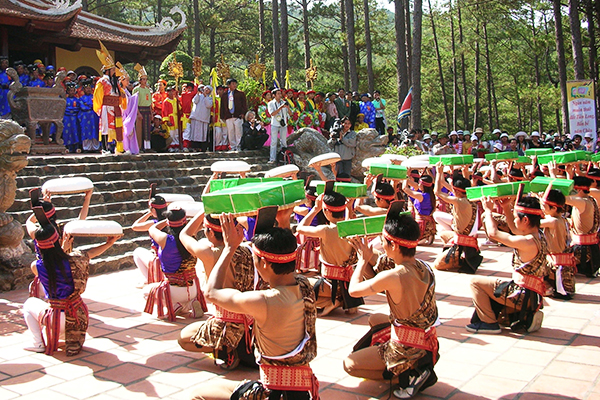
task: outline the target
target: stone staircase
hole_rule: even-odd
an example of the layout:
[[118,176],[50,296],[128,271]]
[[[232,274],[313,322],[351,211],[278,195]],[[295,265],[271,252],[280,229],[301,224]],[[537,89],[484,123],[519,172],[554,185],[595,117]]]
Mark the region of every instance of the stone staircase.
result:
[[[14,204],[8,211],[14,218],[24,224],[31,213],[29,199],[29,190],[40,186],[49,179],[64,177],[87,177],[94,182],[94,189],[87,219],[115,220],[123,226],[124,236],[100,257],[92,260],[90,268],[91,275],[134,267],[132,253],[135,248],[141,246],[150,248],[150,241],[147,233],[134,232],[131,228],[132,223],[147,211],[147,205],[150,183],[157,183],[157,193],[189,193],[195,200],[200,201],[202,191],[211,174],[210,166],[213,162],[228,160],[244,160],[252,166],[252,172],[247,176],[262,176],[261,171],[267,170],[268,150],[255,151],[202,153],[176,153],[111,156],[74,155],[60,156],[29,156],[29,165],[20,171],[16,179],[18,187]],[[78,217],[84,199],[83,194],[54,195],[51,200],[56,208],[58,221],[67,221]],[[77,237],[73,246],[85,249],[102,242],[102,238],[85,238]],[[14,287],[22,287],[29,282],[27,278],[14,283]],[[31,242],[30,238],[25,233],[25,240]],[[19,272],[18,276],[27,275]]]

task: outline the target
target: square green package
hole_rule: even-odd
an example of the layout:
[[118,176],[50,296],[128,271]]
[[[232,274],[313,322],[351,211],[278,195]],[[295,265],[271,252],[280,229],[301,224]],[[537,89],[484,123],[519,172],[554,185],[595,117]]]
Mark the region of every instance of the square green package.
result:
[[576,152],[572,151],[568,152],[561,152],[544,155],[538,157],[537,159],[539,164],[543,165],[554,161],[558,164],[565,164],[579,161],[578,160],[578,156]]
[[205,212],[209,214],[232,213],[238,215],[248,215],[257,211],[261,207],[274,205],[279,206],[289,205],[305,198],[304,184],[302,180],[293,180],[289,181],[269,182],[248,184],[209,193],[201,197],[204,204]]
[[599,162],[600,160],[600,153],[596,154],[595,154],[591,156],[591,161],[594,162]]
[[369,174],[373,175],[377,175],[382,174],[384,178],[393,179],[407,179],[408,175],[407,167],[401,165],[387,164],[372,164],[369,168]]
[[217,179],[210,181],[210,192],[238,186],[246,184],[258,183],[267,182],[282,181],[284,179],[279,177],[268,178],[264,178],[255,177],[251,178],[235,178]]
[[520,184],[524,185],[523,193],[530,193],[530,182],[512,182],[510,183],[505,183],[466,188],[466,192],[467,198],[472,201],[482,199],[480,198],[488,196],[492,198],[496,198],[513,195],[516,195],[519,189]]
[[577,155],[577,161],[589,161],[591,158],[590,154],[592,153],[590,152],[589,152],[581,150],[576,150],[571,152],[574,153]]
[[[358,198],[367,196],[367,187],[365,184],[361,184],[341,182],[336,182],[333,190],[343,195],[347,198]],[[317,185],[316,189],[316,193],[320,194],[324,192],[325,182]]]
[[504,151],[506,152],[493,153],[485,154],[485,158],[489,161],[494,160],[514,160],[518,159],[518,152],[514,151]]
[[559,190],[566,196],[570,195],[573,189],[574,185],[574,181],[570,179],[566,179],[543,177],[535,177],[530,183],[530,188],[531,192],[545,192],[548,185],[552,185],[552,188]]
[[380,216],[375,216],[352,219],[338,222],[337,225],[338,233],[339,237],[368,236],[381,234],[386,219],[386,215],[378,215]]
[[553,149],[547,148],[534,148],[532,149],[528,149],[525,151],[525,155],[528,156],[539,156],[553,153]]
[[473,155],[443,155],[439,156],[429,156],[429,164],[435,164],[440,161],[441,161],[443,165],[468,165],[473,164],[473,159],[474,159]]
[[519,156],[517,160],[514,161],[515,164],[526,164],[528,165],[532,163],[532,161],[530,157],[526,156]]

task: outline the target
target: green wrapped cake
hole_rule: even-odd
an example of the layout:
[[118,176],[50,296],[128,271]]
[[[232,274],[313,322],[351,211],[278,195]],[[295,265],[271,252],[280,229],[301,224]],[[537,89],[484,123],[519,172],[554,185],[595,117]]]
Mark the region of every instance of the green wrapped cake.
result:
[[547,148],[535,148],[533,149],[528,149],[525,151],[525,155],[528,156],[539,156],[553,153],[553,149]]
[[406,179],[408,175],[407,167],[401,165],[387,164],[371,164],[369,168],[369,174],[376,175],[383,174],[383,177],[389,179]]
[[524,185],[523,193],[530,193],[530,182],[526,181],[524,182],[518,182],[504,183],[473,187],[467,188],[466,191],[467,198],[472,201],[475,200],[479,200],[484,197],[498,198],[517,194],[520,184]]
[[283,181],[283,178],[276,177],[270,178],[260,178],[237,178],[217,179],[210,181],[210,192],[238,186],[246,184],[268,182]]
[[530,157],[526,156],[519,156],[517,160],[515,160],[514,164],[528,164],[528,165],[532,163],[532,161]]
[[574,150],[569,152],[560,152],[539,156],[537,159],[539,164],[547,164],[554,161],[558,164],[566,164],[576,162],[578,161],[578,156],[581,157],[581,155],[578,155]]
[[473,164],[473,159],[474,159],[473,155],[442,155],[438,156],[429,156],[429,164],[435,164],[441,161],[443,165],[468,165]]
[[506,161],[514,160],[518,159],[518,152],[514,151],[504,151],[506,152],[492,153],[485,154],[485,159],[489,161],[493,160]]
[[201,198],[204,204],[205,212],[209,214],[231,213],[238,216],[243,215],[252,215],[261,207],[276,205],[282,207],[295,205],[305,200],[304,182],[300,180],[282,181],[248,184],[220,190],[206,194]]
[[559,190],[566,196],[570,195],[574,185],[574,181],[570,179],[564,179],[544,177],[535,177],[530,183],[530,188],[531,192],[545,192],[548,185],[551,185],[553,189]]
[[[347,198],[352,198],[367,197],[367,187],[365,184],[361,184],[341,182],[336,182],[333,190],[343,195]],[[316,187],[316,193],[319,194],[324,193],[325,183],[319,183]]]
[[338,233],[339,237],[345,238],[359,236],[372,236],[381,234],[385,223],[386,215],[378,215],[380,216],[375,216],[352,219],[338,222],[337,225]]

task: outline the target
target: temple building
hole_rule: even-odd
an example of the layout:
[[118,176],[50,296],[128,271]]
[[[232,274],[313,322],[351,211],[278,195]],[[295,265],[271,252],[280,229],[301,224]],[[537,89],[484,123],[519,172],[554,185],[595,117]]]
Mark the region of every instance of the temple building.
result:
[[122,63],[137,62],[144,64],[149,60],[162,60],[176,48],[186,27],[186,17],[179,7],[172,7],[171,14],[179,14],[181,20],[178,25],[170,16],[154,26],[138,26],[125,24],[101,17],[83,10],[81,0],[77,0],[73,5],[69,0],[0,0],[0,55],[9,57],[10,66],[17,60],[21,60],[28,64],[39,58],[45,65],[52,65],[74,71],[78,74],[93,75],[100,75],[100,64],[94,50],[99,48],[99,38],[109,50],[114,58]]

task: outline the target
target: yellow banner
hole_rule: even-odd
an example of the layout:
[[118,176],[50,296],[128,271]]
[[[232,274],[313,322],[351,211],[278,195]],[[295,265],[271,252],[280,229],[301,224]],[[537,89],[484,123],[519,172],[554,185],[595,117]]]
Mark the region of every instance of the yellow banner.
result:
[[579,81],[567,81],[567,91],[568,101],[585,98],[588,99],[594,99],[595,94],[594,89],[593,80],[583,80]]

